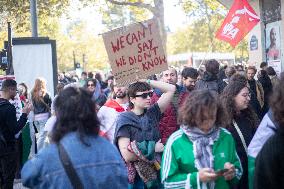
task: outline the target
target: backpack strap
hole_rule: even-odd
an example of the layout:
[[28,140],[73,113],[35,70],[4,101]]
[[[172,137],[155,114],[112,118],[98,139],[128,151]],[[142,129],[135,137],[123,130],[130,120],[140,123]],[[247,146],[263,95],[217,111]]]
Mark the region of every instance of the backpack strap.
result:
[[59,142],[58,147],[58,149],[59,157],[66,173],[74,189],[82,189],[84,188],[82,183],[70,159],[70,158],[63,145]]
[[246,155],[248,153],[248,149],[246,148],[248,148],[243,135],[240,129],[235,121],[236,120],[233,120],[233,124],[241,140],[244,150],[245,148]]

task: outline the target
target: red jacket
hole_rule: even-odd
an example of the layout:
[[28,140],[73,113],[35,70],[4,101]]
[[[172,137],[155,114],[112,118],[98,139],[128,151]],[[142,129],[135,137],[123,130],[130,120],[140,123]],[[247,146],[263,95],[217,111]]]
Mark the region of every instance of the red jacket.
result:
[[[179,125],[177,123],[177,111],[172,102],[171,102],[169,106],[166,109],[163,114],[163,118],[161,120],[159,124],[159,129],[161,136],[161,140],[163,144],[165,144],[172,133],[179,129]],[[179,92],[178,105],[178,107],[182,107],[181,106],[188,95],[188,94],[189,93],[181,91],[183,92]],[[157,102],[160,96],[160,95],[155,92],[151,98],[151,104],[153,104]]]

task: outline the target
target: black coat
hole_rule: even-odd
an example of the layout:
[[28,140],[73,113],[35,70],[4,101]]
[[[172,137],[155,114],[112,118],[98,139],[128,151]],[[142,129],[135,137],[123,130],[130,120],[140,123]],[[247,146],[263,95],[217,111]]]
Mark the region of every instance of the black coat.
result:
[[254,188],[257,189],[283,189],[284,187],[284,133],[283,128],[280,128],[278,132],[267,141],[258,155],[256,159],[255,175],[254,180]]
[[16,110],[14,106],[7,100],[2,98],[0,98],[0,130],[4,137],[7,143],[10,144],[14,145],[15,141],[15,134],[17,134],[25,125],[27,121],[27,114],[23,113],[22,114],[20,117],[20,118],[17,122],[16,114]]

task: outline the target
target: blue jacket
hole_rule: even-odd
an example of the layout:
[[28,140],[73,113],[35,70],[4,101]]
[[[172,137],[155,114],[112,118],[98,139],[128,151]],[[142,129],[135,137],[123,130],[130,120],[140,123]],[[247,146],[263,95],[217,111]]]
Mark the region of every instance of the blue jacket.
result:
[[[87,146],[81,142],[78,135],[74,132],[66,135],[61,141],[68,154],[77,173],[81,181],[86,189],[127,189],[128,184],[127,173],[124,162],[123,162],[119,153],[113,145],[106,140],[100,137],[95,137],[91,136],[85,137],[85,141],[91,146]],[[71,189],[72,187],[71,183],[60,161],[56,144],[51,144],[51,145],[43,149],[32,159],[25,164],[21,172],[23,185],[30,188],[37,188],[44,189],[48,188],[59,189]]]

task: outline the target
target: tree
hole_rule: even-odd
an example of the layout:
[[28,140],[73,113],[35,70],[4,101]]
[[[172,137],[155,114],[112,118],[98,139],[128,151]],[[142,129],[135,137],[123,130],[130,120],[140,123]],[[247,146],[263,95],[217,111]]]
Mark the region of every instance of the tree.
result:
[[[211,52],[212,49],[210,48],[211,42],[210,40],[206,40],[209,38],[207,30],[207,25],[203,20],[199,20],[185,28],[179,30],[173,33],[168,36],[168,54],[177,54],[189,52]],[[213,41],[215,48],[215,52],[234,52],[237,60],[246,60],[248,57],[248,44],[246,39],[244,39],[233,49],[229,44],[214,38]],[[221,21],[217,17],[213,18],[212,23],[219,22]],[[213,28],[213,33],[216,33],[217,27]]]
[[[148,1],[144,0],[120,0],[122,1],[116,0],[106,0],[107,3],[109,3],[123,7],[127,6],[132,8],[128,9],[133,13],[135,13],[131,16],[134,16],[136,21],[143,21],[145,17],[144,16],[148,13],[146,13],[142,10],[146,10],[153,15],[153,17],[157,19],[159,24],[161,37],[162,38],[164,47],[166,48],[167,34],[165,29],[164,12],[164,1],[162,0],[152,0]],[[97,0],[83,0],[85,4],[93,3]],[[143,16],[137,16],[143,12]]]
[[[0,41],[0,48],[3,48],[3,42],[1,41],[7,40],[7,21],[10,21],[12,23],[13,35],[14,37],[31,36],[30,21],[30,7],[29,0],[0,0]],[[54,30],[54,24],[50,25],[54,20],[58,20],[58,17],[64,13],[69,5],[69,0],[54,0],[50,1],[42,0],[37,0],[38,19],[39,35],[45,36],[46,30],[50,30],[50,31]],[[48,33],[52,35],[52,32]]]
[[[15,30],[18,32],[29,31],[30,25],[30,4],[28,0],[0,0],[0,12],[1,20],[7,20],[11,21],[13,25]],[[41,18],[50,17],[56,17],[62,15],[66,9],[69,5],[69,0],[54,0],[50,1],[42,0],[38,0],[37,3],[38,16]]]
[[101,36],[97,37],[95,36],[87,30],[87,23],[80,21],[75,21],[68,27],[67,31],[67,35],[62,33],[57,34],[58,60],[59,70],[64,71],[73,69],[73,52],[75,52],[76,57],[76,61],[80,63],[83,67],[83,53],[87,59],[86,70],[94,70],[103,69],[108,66],[107,59],[107,54],[105,50],[104,44]]
[[[216,51],[215,38],[215,36],[216,26],[220,23],[219,21],[224,19],[225,18],[226,8],[217,1],[215,0],[193,0],[195,1],[189,0],[181,0],[180,3],[184,10],[188,15],[190,17],[194,19],[198,16],[198,20],[203,24],[204,23],[206,27],[206,31],[208,32],[207,38],[210,43],[209,45],[211,53]],[[217,18],[217,23],[216,21]]]

